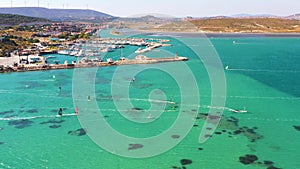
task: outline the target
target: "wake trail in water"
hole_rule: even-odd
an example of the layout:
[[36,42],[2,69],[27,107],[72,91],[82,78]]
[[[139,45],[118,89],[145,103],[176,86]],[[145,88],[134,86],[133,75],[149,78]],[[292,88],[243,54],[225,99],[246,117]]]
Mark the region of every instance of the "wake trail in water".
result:
[[[54,82],[57,80],[53,79],[47,79],[43,80],[27,80],[27,82]],[[26,83],[26,82],[25,81],[25,83]]]
[[123,100],[127,101],[125,100],[136,101],[150,102],[157,103],[162,103],[171,104],[175,104],[175,102],[166,100],[161,100],[147,99],[131,98],[123,98],[113,97],[111,98],[97,98],[97,100],[117,100],[115,101],[119,100]]
[[45,116],[40,115],[42,116],[38,116],[22,117],[14,117],[4,118],[0,118],[0,121],[8,121],[23,120],[37,119],[44,118],[59,118],[63,117],[78,116],[75,114],[63,114],[62,116],[58,115],[50,115],[52,116],[48,115],[50,116],[43,115]]
[[133,98],[130,98],[126,99],[119,99],[122,100],[129,100],[142,101],[149,102],[147,101],[157,103],[162,103],[175,104],[175,102],[164,100],[160,100],[146,99]]

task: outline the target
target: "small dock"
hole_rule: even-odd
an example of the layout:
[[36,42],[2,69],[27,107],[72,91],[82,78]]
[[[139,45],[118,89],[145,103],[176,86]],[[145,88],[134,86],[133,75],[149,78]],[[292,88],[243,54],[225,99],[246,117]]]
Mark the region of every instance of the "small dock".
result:
[[128,65],[143,64],[151,64],[167,62],[172,62],[187,61],[188,59],[187,57],[183,57],[175,56],[177,57],[163,58],[156,58],[138,57],[129,61],[128,59],[115,61],[107,62],[91,62],[83,63],[81,62],[73,64],[35,64],[37,65],[32,64],[26,65],[26,64],[15,66],[0,66],[0,73],[12,72],[16,72],[37,71],[53,70],[64,69],[85,68],[91,67],[95,67],[114,66]]

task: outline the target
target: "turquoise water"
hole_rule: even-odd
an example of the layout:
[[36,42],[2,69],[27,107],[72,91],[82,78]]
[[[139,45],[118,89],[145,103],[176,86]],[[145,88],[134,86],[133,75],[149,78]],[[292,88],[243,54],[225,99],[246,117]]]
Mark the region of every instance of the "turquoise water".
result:
[[[204,66],[193,52],[179,41],[189,41],[197,46],[197,38],[188,38],[180,37],[176,39],[170,37],[173,47],[165,47],[152,52],[147,55],[151,57],[172,56],[176,52],[191,59],[186,63],[193,72],[199,86],[200,100],[199,116],[190,132],[178,145],[167,152],[160,155],[144,159],[134,159],[117,156],[102,149],[87,136],[77,117],[73,116],[56,117],[59,107],[63,108],[63,114],[74,114],[74,107],[72,95],[73,70],[60,70],[3,74],[0,75],[1,88],[0,129],[0,168],[144,168],[171,168],[182,167],[180,160],[185,159],[193,160],[191,164],[183,165],[187,168],[267,168],[270,166],[263,164],[265,160],[274,162],[273,166],[280,168],[300,168],[299,156],[300,134],[293,126],[300,126],[300,118],[299,114],[300,104],[300,91],[298,87],[300,83],[300,59],[300,38],[211,38],[211,43],[218,53],[224,66],[229,65],[229,70],[225,71],[227,86],[227,96],[215,96],[226,99],[226,104],[221,122],[214,135],[209,140],[202,144],[198,143],[198,138],[204,122],[203,114],[207,112],[210,103],[211,93],[209,78]],[[145,124],[138,124],[127,120],[118,113],[112,99],[111,88],[111,81],[117,67],[103,67],[97,71],[95,81],[95,98],[103,114],[103,118],[116,130],[129,136],[142,138],[157,135],[171,126],[179,113],[181,99],[178,85],[175,79],[166,73],[156,70],[148,70],[135,75],[136,81],[130,85],[130,98],[134,107],[145,110],[151,107],[147,97],[152,90],[157,89],[164,91],[167,100],[176,102],[176,107],[172,104],[168,103],[162,116],[151,123]],[[239,161],[239,157],[248,154],[256,155],[259,159],[252,164],[244,165]],[[228,108],[235,109],[242,109],[245,107],[249,112],[239,114],[231,112]],[[136,48],[124,48],[124,56],[130,55]],[[119,57],[119,50],[103,57]],[[92,69],[85,69],[86,72],[92,74]],[[175,68],[177,63],[167,63]],[[85,114],[79,110],[79,115]],[[250,128],[249,132],[244,132]]]
[[[65,61],[69,62],[67,63],[72,63],[72,62],[77,60],[77,58],[73,56],[66,55],[56,54],[47,54],[43,56],[47,58],[48,65],[49,64],[56,64],[56,62],[59,64],[64,64]],[[49,57],[51,58],[48,58]]]

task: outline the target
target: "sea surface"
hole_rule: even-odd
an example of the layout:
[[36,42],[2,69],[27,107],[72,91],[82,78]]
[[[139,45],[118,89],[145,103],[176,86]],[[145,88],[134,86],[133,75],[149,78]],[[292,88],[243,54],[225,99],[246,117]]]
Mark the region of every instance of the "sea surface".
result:
[[[292,169],[300,168],[300,130],[300,98],[300,37],[227,37],[211,37],[207,40],[203,37],[168,36],[151,34],[153,35],[134,35],[137,37],[170,39],[171,47],[159,48],[145,55],[149,57],[174,57],[176,52],[181,56],[185,56],[190,59],[182,65],[178,63],[165,63],[159,66],[171,68],[167,71],[151,68],[151,65],[132,65],[126,69],[144,70],[132,76],[127,74],[123,77],[116,66],[99,68],[96,72],[94,68],[81,69],[77,71],[86,73],[87,77],[77,76],[76,70],[58,70],[0,74],[0,104],[0,168],[72,168],[76,169],[93,168],[125,169],[134,168],[186,168],[190,169],[245,168],[265,169],[272,166],[277,168]],[[199,106],[195,109],[183,110],[195,120],[190,129],[184,136],[176,133],[163,142],[181,139],[180,143],[164,153],[146,158],[131,158],[118,156],[118,147],[129,147],[125,151],[132,152],[141,150],[148,147],[139,144],[135,145],[123,144],[116,140],[111,140],[111,145],[115,146],[115,151],[108,151],[97,144],[89,137],[89,129],[81,125],[80,116],[85,117],[85,108],[79,107],[79,116],[73,114],[78,103],[78,98],[74,98],[74,84],[83,81],[94,84],[94,93],[85,93],[88,86],[83,85],[79,93],[83,95],[83,101],[89,108],[94,101],[101,111],[99,117],[117,131],[127,136],[139,138],[146,138],[156,136],[172,127],[185,104],[190,104],[183,101],[182,89],[190,85],[188,80],[177,79],[172,70],[181,72],[187,77],[193,76],[199,91],[191,91],[190,100],[199,93]],[[210,108],[212,96],[225,101],[225,106],[218,109],[223,112],[220,123],[213,135],[203,143],[199,143],[199,136]],[[226,78],[226,85],[221,84],[221,88],[226,89],[226,95],[220,95],[213,92],[210,78],[216,78],[206,70],[207,65],[202,62],[204,57],[218,57],[222,64],[222,70]],[[135,57],[134,51],[139,47],[124,46],[123,52],[119,49],[114,52],[105,54],[100,57],[117,59],[122,55],[129,58]],[[147,119],[154,120],[149,123],[138,123],[128,120],[120,113],[115,102],[122,103],[123,112],[136,117],[142,114]],[[112,85],[124,84],[119,80],[127,81],[129,96],[125,97],[122,91],[112,91]],[[166,103],[160,116],[147,111],[152,105],[162,105],[158,103]],[[149,99],[149,94],[156,90],[156,93],[163,92],[165,97]],[[202,49],[210,49],[214,51],[198,57],[203,53],[195,51],[198,47]],[[100,139],[106,139],[110,133],[101,132]],[[59,117],[57,113],[61,107],[65,116]],[[66,60],[65,56],[55,55],[57,60]],[[234,113],[232,110],[247,110],[247,113]],[[130,101],[132,105],[123,104],[122,100]],[[121,76],[117,82],[113,83],[115,76]],[[159,146],[154,146],[153,151],[160,150]],[[161,140],[157,140],[154,144],[159,145]],[[99,132],[105,128],[98,128]],[[91,102],[86,99],[90,96]],[[229,70],[224,70],[227,65]],[[253,160],[254,155],[258,160]],[[131,83],[133,76],[135,80]],[[186,65],[190,71],[186,70]]]

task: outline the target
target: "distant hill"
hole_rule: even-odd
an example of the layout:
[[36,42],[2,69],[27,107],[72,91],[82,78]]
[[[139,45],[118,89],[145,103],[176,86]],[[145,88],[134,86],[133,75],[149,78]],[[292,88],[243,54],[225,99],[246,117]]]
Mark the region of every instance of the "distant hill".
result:
[[224,19],[201,19],[192,21],[191,23],[203,31],[216,32],[233,32],[264,33],[268,32],[279,33],[284,33],[282,32],[291,33],[296,33],[300,32],[300,21],[296,20],[292,20],[280,18],[226,18]]
[[144,16],[138,16],[130,17],[122,18],[118,18],[116,21],[138,22],[157,22],[172,21],[181,20],[177,18],[165,17],[159,17],[151,15],[146,15]]
[[299,14],[295,14],[287,17],[289,19],[300,20],[300,12]]
[[27,16],[32,17],[38,17],[53,20],[73,20],[80,19],[91,20],[97,18],[107,18],[112,16],[104,13],[92,10],[74,9],[52,9],[37,7],[17,7],[15,8],[0,8],[0,13],[5,14],[14,14]]
[[193,19],[189,18],[184,21],[178,22],[166,23],[158,25],[157,24],[147,25],[147,27],[142,27],[142,30],[157,31],[166,31],[173,32],[171,31],[180,32],[195,32],[199,31],[203,32],[220,33],[300,33],[300,20],[295,20],[280,18],[225,18],[215,17],[213,18],[201,18]]
[[236,18],[277,18],[279,17],[274,15],[268,14],[255,14],[257,15],[249,14],[234,14],[236,15],[232,15],[231,17]]
[[50,22],[49,20],[35,17],[31,17],[19,15],[11,14],[0,14],[0,26],[13,26],[22,24],[35,23],[41,23]]

